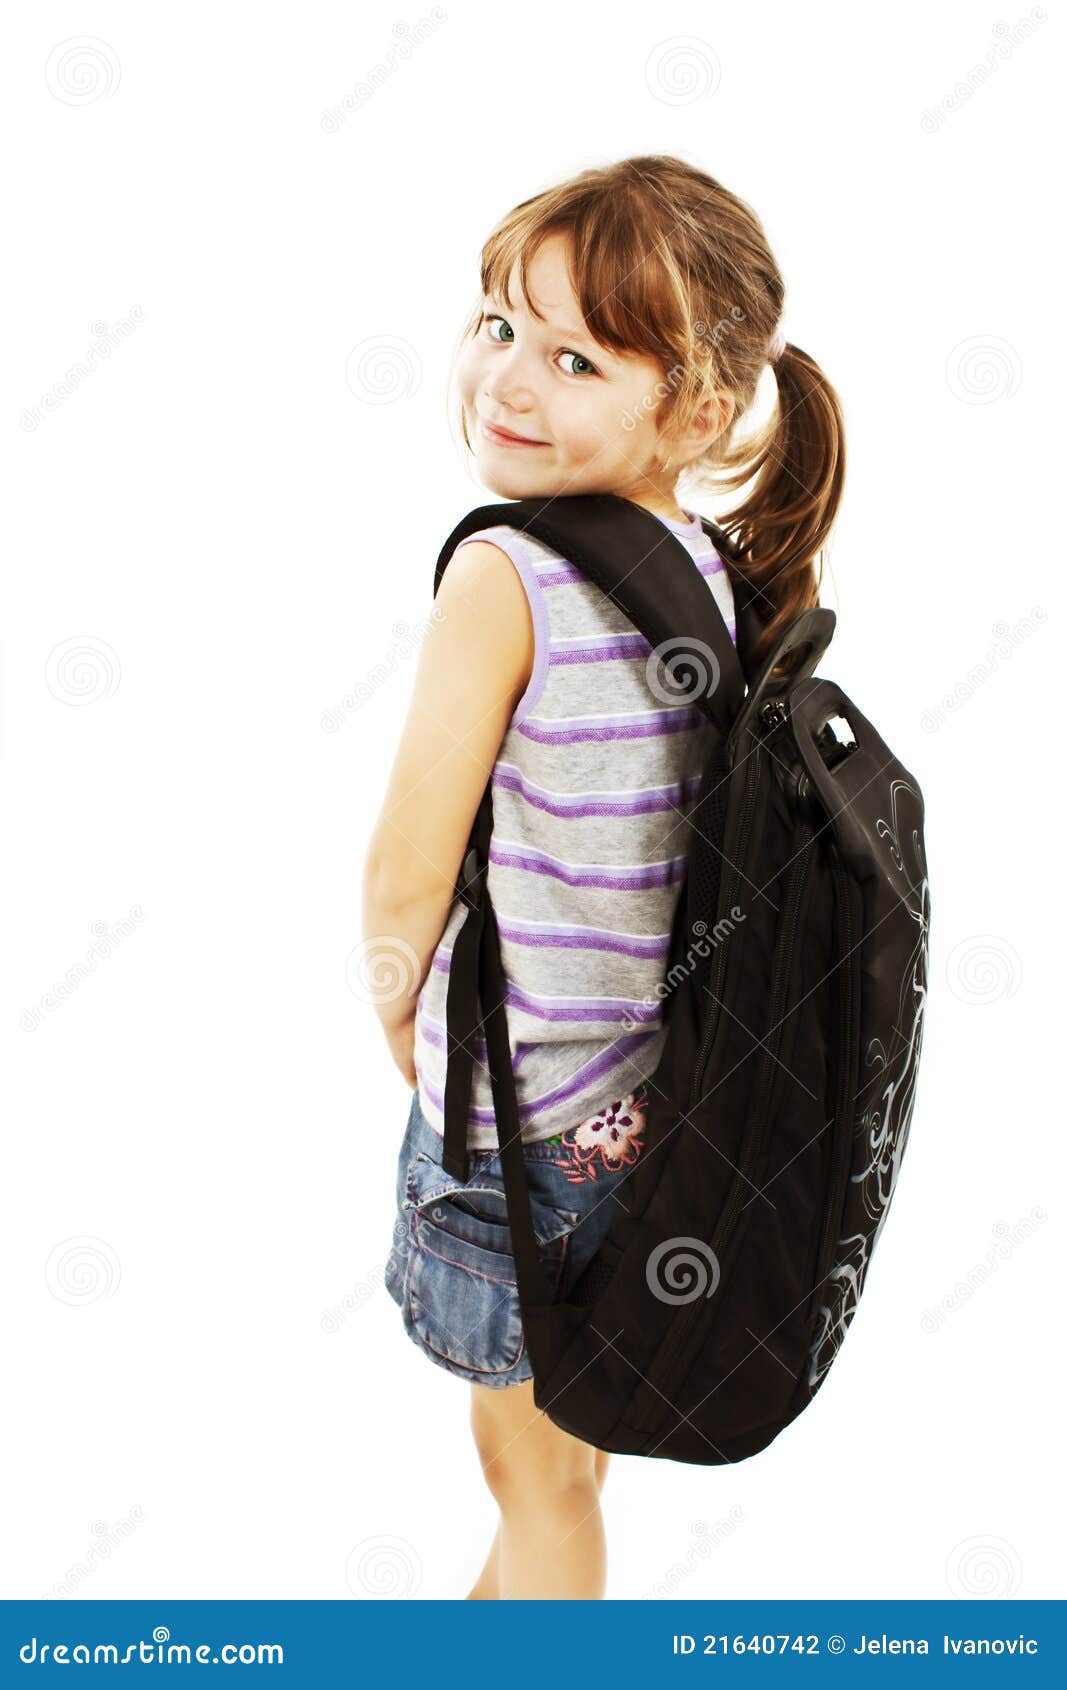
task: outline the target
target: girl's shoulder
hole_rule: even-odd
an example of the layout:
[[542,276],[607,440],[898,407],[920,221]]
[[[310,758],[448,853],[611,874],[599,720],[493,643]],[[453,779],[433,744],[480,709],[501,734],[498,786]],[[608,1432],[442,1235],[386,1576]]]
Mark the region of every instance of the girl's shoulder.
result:
[[561,561],[561,554],[539,539],[522,529],[506,523],[498,523],[478,530],[467,536],[457,544],[456,551],[465,545],[478,541],[491,543],[504,552],[515,561],[519,559],[543,561],[552,560]]
[[[452,556],[458,555],[463,548],[476,544],[493,549],[507,558],[522,584],[534,621],[535,629],[543,628],[546,614],[543,595],[544,587],[571,573],[571,568],[561,554],[543,542],[522,530],[506,524],[496,524],[472,533],[459,542]],[[579,571],[573,571],[574,579],[581,579]]]

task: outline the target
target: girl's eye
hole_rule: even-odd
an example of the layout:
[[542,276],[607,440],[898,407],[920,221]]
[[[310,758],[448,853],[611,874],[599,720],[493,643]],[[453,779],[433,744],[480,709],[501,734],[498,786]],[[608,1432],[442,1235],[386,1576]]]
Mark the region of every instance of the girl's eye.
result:
[[583,355],[564,350],[558,355],[575,359],[580,364],[585,365],[585,370],[573,369],[567,373],[578,375],[587,373],[594,374],[598,373],[594,365]]
[[[505,319],[494,313],[482,313],[482,324],[488,326],[489,339],[497,340],[499,344],[510,344],[513,339],[513,331]],[[578,365],[585,368],[573,368],[565,373],[581,376],[600,374],[595,365],[583,355],[562,348],[556,357],[566,357],[576,360]],[[499,325],[510,339],[502,335],[498,336],[494,331],[494,325]]]
[[[503,318],[498,315],[483,313],[482,322],[489,325],[496,323],[500,324],[505,329],[511,334],[510,327]],[[491,340],[498,337],[493,334],[491,326],[489,332]]]

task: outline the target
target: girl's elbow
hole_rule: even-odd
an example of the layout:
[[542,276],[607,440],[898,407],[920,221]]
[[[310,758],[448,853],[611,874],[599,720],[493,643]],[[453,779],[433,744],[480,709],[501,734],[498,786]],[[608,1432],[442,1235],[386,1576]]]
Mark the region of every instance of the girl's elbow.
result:
[[364,873],[364,898],[380,911],[398,911],[439,901],[446,889],[439,876],[435,876],[425,862],[417,863],[394,851],[389,857],[368,861]]

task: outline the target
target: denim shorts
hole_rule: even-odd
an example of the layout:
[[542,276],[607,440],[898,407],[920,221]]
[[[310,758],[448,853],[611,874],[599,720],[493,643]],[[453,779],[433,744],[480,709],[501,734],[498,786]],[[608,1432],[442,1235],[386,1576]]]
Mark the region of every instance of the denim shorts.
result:
[[[387,1290],[400,1307],[407,1335],[438,1365],[461,1378],[490,1387],[504,1387],[530,1380],[532,1373],[526,1349],[507,1217],[504,1178],[498,1149],[469,1152],[469,1178],[464,1184],[442,1167],[443,1139],[423,1117],[416,1087],[398,1162],[396,1187],[397,1215],[385,1272]],[[535,1237],[555,1295],[563,1293],[597,1252],[625,1195],[621,1190],[642,1149],[646,1089],[643,1084],[632,1094],[550,1139],[523,1145]]]

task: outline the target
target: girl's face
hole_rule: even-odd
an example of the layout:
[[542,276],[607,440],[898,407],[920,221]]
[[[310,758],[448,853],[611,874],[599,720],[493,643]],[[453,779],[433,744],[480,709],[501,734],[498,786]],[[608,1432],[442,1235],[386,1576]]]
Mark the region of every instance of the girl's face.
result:
[[[493,297],[482,300],[483,320],[457,362],[456,382],[480,482],[506,499],[609,491],[675,517],[679,510],[672,491],[680,466],[665,474],[661,459],[671,451],[659,437],[654,419],[667,389],[660,364],[642,355],[613,353],[596,343],[586,328],[567,275],[565,238],[553,235],[544,241],[527,268],[529,293],[546,320],[540,320],[523,304],[516,265],[508,284],[515,306]],[[492,432],[494,426],[522,439],[515,441]]]

